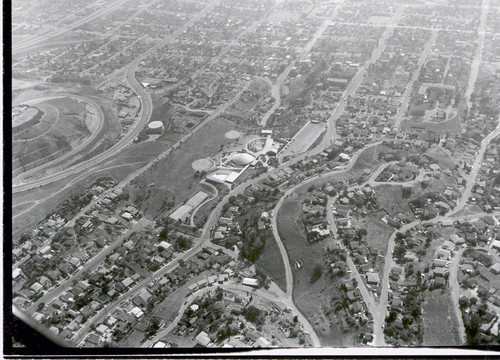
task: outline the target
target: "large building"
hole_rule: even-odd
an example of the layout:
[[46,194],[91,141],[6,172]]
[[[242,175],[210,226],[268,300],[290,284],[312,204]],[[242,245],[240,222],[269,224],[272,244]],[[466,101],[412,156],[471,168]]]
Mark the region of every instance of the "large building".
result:
[[255,160],[254,156],[250,154],[241,152],[243,153],[236,153],[229,156],[227,160],[229,164],[233,165],[234,166],[245,166],[251,163]]

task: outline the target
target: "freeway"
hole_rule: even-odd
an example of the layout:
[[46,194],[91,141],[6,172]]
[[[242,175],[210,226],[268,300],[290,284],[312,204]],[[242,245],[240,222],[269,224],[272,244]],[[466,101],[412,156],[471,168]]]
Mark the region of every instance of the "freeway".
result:
[[[63,227],[68,228],[73,226],[78,218],[82,217],[86,212],[106,197],[110,195],[113,190],[121,190],[134,179],[150,168],[159,161],[168,156],[171,152],[176,150],[187,139],[202,128],[209,122],[221,114],[236,101],[249,86],[251,82],[249,81],[233,98],[221,106],[216,110],[206,119],[177,142],[154,159],[146,164],[142,167],[132,172],[118,183],[117,185],[103,192],[102,194],[95,198],[67,223]],[[86,176],[86,174],[84,173],[61,189],[58,193],[70,186],[76,181]],[[40,249],[50,243],[51,239],[50,237],[37,249]],[[14,269],[18,267],[23,261],[22,260],[14,265]],[[38,205],[42,202],[40,199],[34,206]],[[27,208],[23,213],[29,210]],[[21,213],[16,216],[22,215]]]
[[53,160],[32,169],[25,171],[13,179],[12,184],[13,188],[22,184],[28,178],[33,178],[41,172],[60,165],[63,161],[73,157],[98,138],[103,127],[104,121],[104,115],[99,105],[94,101],[86,97],[70,94],[61,94],[54,98],[66,97],[73,98],[89,104],[97,111],[96,117],[98,122],[96,127],[88,138],[69,152]]
[[[130,87],[137,95],[140,101],[141,114],[139,119],[136,123],[115,145],[89,160],[82,162],[67,169],[49,175],[36,181],[31,182],[27,182],[26,177],[19,178],[12,188],[13,194],[28,190],[60,180],[79,172],[93,168],[101,162],[119,153],[135,139],[150,120],[152,112],[152,101],[150,95],[135,77],[135,72],[138,65],[144,58],[174,39],[181,34],[190,26],[203,17],[216,3],[213,3],[208,5],[198,13],[189,21],[167,37],[163,41],[158,43],[129,64],[126,74],[126,80]],[[186,137],[190,136],[189,133]]]
[[103,8],[84,17],[60,29],[37,37],[31,38],[29,40],[16,44],[12,48],[12,53],[15,54],[21,51],[24,51],[34,46],[38,46],[42,42],[64,34],[65,33],[102,16],[117,9],[129,0],[118,0],[108,6]]

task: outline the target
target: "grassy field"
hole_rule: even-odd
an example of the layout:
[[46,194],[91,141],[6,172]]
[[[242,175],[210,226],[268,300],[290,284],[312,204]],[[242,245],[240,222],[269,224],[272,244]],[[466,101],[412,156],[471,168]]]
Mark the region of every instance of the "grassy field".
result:
[[441,289],[425,293],[425,299],[423,307],[423,346],[436,346],[459,345],[459,337],[458,332],[456,329],[458,325],[453,308],[451,297],[449,292],[442,293]]
[[118,346],[123,347],[134,347],[143,342],[146,333],[139,330],[133,330],[132,332],[118,343]]
[[428,156],[442,168],[448,169],[452,169],[455,167],[455,163],[443,149],[437,145],[432,145],[424,154]]
[[[175,319],[178,314],[180,308],[185,301],[189,293],[188,286],[181,286],[170,294],[167,297],[165,301],[155,307],[155,310],[152,315],[159,318],[165,320],[167,326]],[[209,275],[205,272],[204,272],[199,275],[193,279],[194,281],[190,281],[189,284],[195,281],[203,279],[204,277]]]
[[377,154],[379,150],[380,146],[375,146],[367,149],[362,152],[350,170],[346,173],[346,177],[358,179],[360,177],[363,171],[368,168],[372,170],[372,171],[378,168],[382,163],[377,160]]
[[[159,162],[137,178],[126,188],[132,195],[131,200],[141,207],[150,218],[155,218],[162,214],[164,202],[167,198],[174,201],[176,207],[199,190],[199,178],[194,178],[194,171],[191,165],[195,160],[212,156],[218,153],[222,145],[226,145],[234,141],[226,139],[224,135],[227,131],[235,129],[233,123],[222,119],[217,119],[206,125],[203,130],[196,133],[182,144],[178,149],[173,152],[165,159]],[[154,183],[154,188],[150,187]]]
[[387,249],[388,241],[390,236],[395,230],[383,222],[378,218],[374,216],[370,215],[365,218],[361,226],[367,230],[366,240],[370,246],[373,246],[380,250],[381,254],[385,255]]
[[[460,114],[455,115],[457,116],[452,117],[447,121],[439,123],[433,123],[415,120],[408,120],[406,123],[411,127],[422,129],[433,132],[439,134],[443,134],[447,132],[454,133],[458,133],[460,130],[460,124],[459,122],[460,118]],[[413,111],[413,107],[409,112]],[[416,107],[415,110],[419,110]]]
[[486,285],[496,289],[500,288],[500,280],[499,276],[494,274],[489,271],[489,269],[481,265],[479,268],[481,275],[489,281]]
[[277,243],[273,237],[268,237],[266,241],[263,252],[259,258],[256,262],[256,266],[262,270],[266,274],[284,291],[286,291],[286,280],[285,269],[283,259],[280,255],[280,252]]
[[[303,266],[299,269],[292,265],[294,285],[293,297],[294,301],[298,307],[309,320],[317,333],[323,346],[350,346],[350,335],[341,333],[340,327],[336,325],[336,317],[331,308],[331,295],[339,292],[339,287],[327,274],[327,265],[324,260],[323,256],[325,244],[319,243],[311,245],[307,242],[304,229],[299,219],[301,210],[300,205],[300,199],[291,199],[284,202],[283,206],[278,216],[278,231],[287,251],[291,264],[301,261]],[[323,268],[323,275],[315,282],[311,284],[311,275],[318,264]]]

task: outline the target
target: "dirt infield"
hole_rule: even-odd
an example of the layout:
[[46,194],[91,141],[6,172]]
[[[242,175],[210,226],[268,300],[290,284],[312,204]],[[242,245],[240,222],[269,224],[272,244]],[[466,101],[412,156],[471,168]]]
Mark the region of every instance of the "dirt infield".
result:
[[213,161],[211,159],[207,158],[202,158],[204,159],[199,159],[192,162],[192,168],[196,171],[206,171],[211,169],[214,165]]
[[233,130],[226,132],[225,137],[228,139],[238,139],[242,134],[240,132]]

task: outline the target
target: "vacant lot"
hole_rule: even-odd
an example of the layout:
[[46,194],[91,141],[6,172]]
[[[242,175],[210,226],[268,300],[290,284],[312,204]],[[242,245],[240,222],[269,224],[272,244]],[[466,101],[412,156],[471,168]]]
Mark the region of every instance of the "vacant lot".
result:
[[388,241],[390,236],[395,230],[386,224],[377,217],[372,215],[368,215],[362,221],[360,226],[367,230],[366,240],[370,246],[374,246],[375,248],[379,249],[381,254],[385,256],[387,249]]
[[349,172],[349,174],[353,173],[358,174],[359,171],[362,171],[367,168],[374,169],[379,167],[382,163],[377,160],[377,155],[380,150],[380,146],[374,146],[362,151],[358,158]]
[[437,145],[432,145],[424,154],[428,156],[442,168],[448,169],[452,169],[455,167],[455,163],[445,151],[441,147]]
[[458,325],[453,308],[452,300],[448,291],[444,293],[440,290],[437,290],[426,293],[425,299],[422,312],[423,314],[423,346],[444,346],[451,345],[455,346],[460,345],[458,331],[456,330]]
[[23,168],[23,171],[36,167],[63,155],[82,142],[90,135],[90,131],[84,126],[82,120],[85,112],[84,105],[68,98],[63,98],[59,99],[53,99],[39,105],[44,113],[38,123],[22,131],[13,133],[13,169]]
[[263,251],[259,258],[256,262],[257,267],[259,268],[266,274],[284,291],[286,291],[286,278],[285,271],[284,262],[275,239],[271,236],[266,239],[266,242]]
[[132,201],[141,207],[145,213],[153,218],[157,217],[165,210],[163,205],[166,199],[174,201],[176,207],[199,190],[199,178],[194,178],[194,172],[192,164],[195,160],[212,156],[218,153],[222,145],[225,146],[234,141],[225,138],[224,134],[228,131],[234,129],[234,124],[230,121],[219,118],[206,125],[202,131],[198,131],[165,159],[157,163],[133,181],[127,189],[132,195]]
[[[320,242],[313,245],[309,244],[304,234],[305,230],[300,219],[301,214],[301,200],[296,198],[285,201],[278,215],[278,231],[286,249],[292,266],[294,284],[293,297],[295,303],[312,324],[323,346],[348,346],[352,344],[352,340],[350,334],[343,334],[337,322],[336,316],[331,308],[331,302],[332,296],[339,293],[339,286],[327,273],[327,264],[323,257],[325,244]],[[311,276],[316,266],[322,266],[322,275],[318,280],[311,284]],[[302,265],[299,270],[295,264],[300,261]]]
[[387,211],[391,217],[395,217],[401,214],[413,214],[410,208],[408,205],[407,200],[402,199],[402,186],[396,185],[382,185],[374,187],[374,189],[380,209]]

